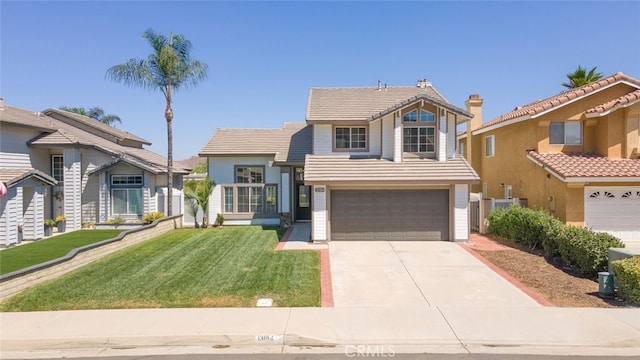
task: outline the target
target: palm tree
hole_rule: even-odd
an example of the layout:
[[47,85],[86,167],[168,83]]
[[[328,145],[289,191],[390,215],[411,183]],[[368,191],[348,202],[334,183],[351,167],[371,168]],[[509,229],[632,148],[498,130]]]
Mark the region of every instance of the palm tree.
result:
[[110,114],[105,115],[105,113],[103,109],[99,107],[93,107],[88,110],[82,107],[74,107],[72,108],[64,106],[61,106],[60,109],[89,117],[108,125],[113,126],[113,123],[117,122],[121,123],[120,117],[116,115]]
[[217,184],[206,175],[202,180],[188,180],[184,182],[184,188],[185,196],[190,202],[189,212],[193,215],[196,222],[196,227],[198,227],[197,222],[197,216],[198,206],[203,209],[203,214],[202,227],[204,228],[208,227],[208,204],[210,197],[212,191]]
[[599,80],[603,77],[603,73],[596,73],[596,66],[587,73],[587,69],[580,66],[575,72],[566,75],[569,81],[568,83],[562,83],[562,87],[563,86],[570,89],[580,87],[587,84],[595,82]]
[[184,86],[194,86],[207,77],[207,65],[200,61],[191,59],[190,53],[192,48],[192,43],[182,35],[176,35],[170,34],[168,38],[149,28],[141,36],[149,42],[153,50],[146,59],[139,59],[133,58],[122,64],[116,65],[107,70],[107,77],[116,82],[131,86],[154,90],[159,89],[165,97],[166,105],[164,113],[167,125],[168,151],[168,209],[167,213],[172,216],[173,160],[172,121],[174,116],[171,106],[173,92]]

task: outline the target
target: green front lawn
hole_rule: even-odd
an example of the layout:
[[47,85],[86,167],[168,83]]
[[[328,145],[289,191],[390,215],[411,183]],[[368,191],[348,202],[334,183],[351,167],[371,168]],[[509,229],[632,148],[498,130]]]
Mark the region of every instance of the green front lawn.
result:
[[253,307],[259,298],[272,298],[275,306],[320,306],[319,253],[315,251],[273,251],[284,230],[277,228],[265,228],[258,226],[244,226],[203,229],[183,229],[175,230],[151,240],[127,248],[48,283],[29,289],[9,299],[0,306],[1,311],[31,311],[85,309],[175,307]]
[[73,249],[115,237],[122,231],[120,230],[80,230],[59,235],[54,237],[7,249],[0,251],[0,275],[18,270],[59,258],[65,255]]

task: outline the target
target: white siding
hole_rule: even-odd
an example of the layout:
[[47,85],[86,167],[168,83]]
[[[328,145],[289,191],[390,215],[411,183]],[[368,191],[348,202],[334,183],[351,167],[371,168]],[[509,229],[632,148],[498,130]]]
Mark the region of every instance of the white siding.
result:
[[280,204],[281,212],[291,212],[290,205],[290,191],[291,193],[290,184],[290,177],[289,173],[282,172],[281,175],[281,189],[279,189],[280,195]]
[[469,185],[465,184],[456,184],[454,187],[454,241],[464,241],[468,240],[469,234]]
[[104,222],[109,218],[110,214],[110,195],[109,188],[107,182],[108,177],[106,172],[101,172],[99,175],[98,185],[99,191],[99,213],[98,222]]
[[[438,161],[446,161],[447,157],[447,120],[446,116],[440,116],[438,123],[438,151],[437,155]],[[443,111],[439,109],[438,112]]]
[[81,226],[82,180],[80,151],[78,149],[70,148],[64,150],[63,156],[64,160],[64,214],[66,218],[66,231],[80,230]]
[[318,155],[332,155],[332,124],[313,124],[313,154]]
[[385,159],[392,160],[394,156],[394,120],[393,115],[382,118],[382,151],[381,156]]
[[327,207],[327,190],[325,186],[313,186],[313,193],[312,232],[312,241],[327,241]]
[[81,149],[82,169],[82,222],[97,222],[99,218],[100,187],[98,175],[89,176],[89,172],[100,166],[113,160],[112,157],[104,153],[91,149]]
[[209,219],[209,224],[214,224],[218,214],[222,212],[222,187],[217,185],[212,192],[209,202],[209,213],[208,211]]
[[17,188],[15,187],[9,188],[7,193],[4,197],[0,198],[0,245],[8,246],[17,243],[18,212],[21,207],[21,199],[18,199]]
[[0,134],[0,142],[1,146],[0,151],[0,167],[27,168],[32,166],[30,155],[30,150],[27,145],[28,141],[35,137],[40,133],[36,131],[8,126],[3,125]]
[[22,187],[23,192],[22,211],[23,215],[21,224],[23,227],[23,239],[33,239],[34,228],[35,218],[35,206],[36,208],[35,200],[35,187]]
[[402,124],[400,115],[396,114],[394,125],[394,139],[393,143],[394,149],[393,158],[394,162],[402,162]]
[[366,155],[372,155],[379,156],[381,153],[381,147],[382,125],[382,120],[377,120],[369,124],[369,134],[368,138],[369,144],[369,151]]
[[45,214],[44,209],[44,186],[38,186],[35,188],[34,203],[34,208],[33,212],[34,216],[34,231],[32,235],[34,239],[40,239],[44,237],[44,218]]
[[446,137],[447,137],[447,158],[453,158],[456,154],[456,122],[454,114],[448,113],[448,120],[447,118],[448,125],[448,129]]

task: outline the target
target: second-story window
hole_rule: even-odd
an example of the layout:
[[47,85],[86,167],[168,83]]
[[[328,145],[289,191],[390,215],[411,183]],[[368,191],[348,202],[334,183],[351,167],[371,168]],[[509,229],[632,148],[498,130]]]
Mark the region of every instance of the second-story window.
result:
[[52,177],[59,182],[65,181],[64,180],[64,166],[63,155],[52,155],[51,159],[52,169]]
[[340,150],[364,150],[367,148],[366,129],[365,127],[336,127],[334,133],[334,139],[335,149]]
[[558,145],[582,145],[581,121],[566,121],[564,122],[551,122],[549,128],[549,144]]
[[403,129],[403,152],[420,153],[435,153],[436,138],[435,133],[435,116],[433,113],[423,109],[419,109],[405,113],[402,118],[404,124]]

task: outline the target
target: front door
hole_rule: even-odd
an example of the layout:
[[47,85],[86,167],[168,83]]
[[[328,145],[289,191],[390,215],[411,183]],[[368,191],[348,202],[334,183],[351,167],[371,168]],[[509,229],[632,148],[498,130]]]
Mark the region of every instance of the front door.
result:
[[304,184],[304,175],[303,168],[295,168],[295,182],[294,186],[295,196],[295,204],[296,208],[295,219],[297,221],[307,221],[311,220],[311,187]]

